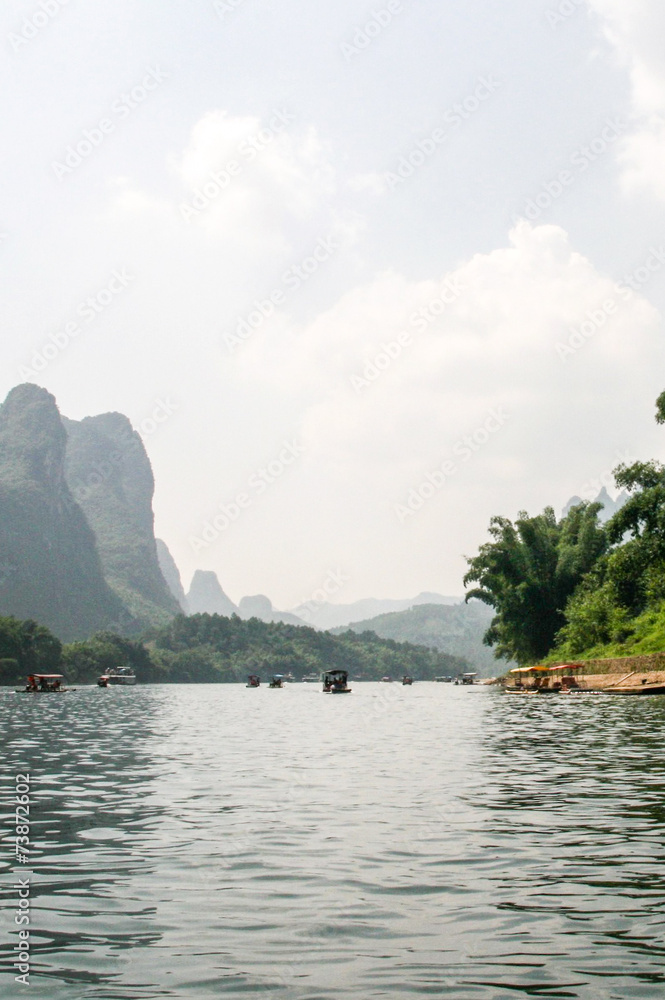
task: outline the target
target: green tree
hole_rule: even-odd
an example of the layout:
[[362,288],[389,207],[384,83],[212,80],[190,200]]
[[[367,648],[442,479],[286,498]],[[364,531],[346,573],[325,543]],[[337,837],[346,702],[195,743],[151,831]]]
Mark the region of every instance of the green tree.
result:
[[532,517],[521,511],[515,523],[504,517],[492,517],[489,530],[493,540],[482,545],[477,556],[466,559],[470,567],[464,579],[464,584],[477,583],[477,587],[468,592],[465,599],[477,598],[495,609],[496,614],[484,638],[485,644],[496,647],[495,654],[498,658],[513,659],[522,664],[532,663],[546,655],[554,643],[555,636],[565,624],[564,612],[568,601],[583,578],[607,549],[607,535],[597,519],[601,504],[582,503],[573,509],[558,523],[552,507],[546,508],[542,514]]

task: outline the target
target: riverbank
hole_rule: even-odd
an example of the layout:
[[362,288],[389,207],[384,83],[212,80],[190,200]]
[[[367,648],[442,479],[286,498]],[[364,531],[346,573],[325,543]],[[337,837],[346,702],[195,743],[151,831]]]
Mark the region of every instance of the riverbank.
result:
[[[632,656],[604,658],[574,661],[585,668],[576,677],[579,687],[589,689],[604,689],[620,684],[665,684],[665,652]],[[552,662],[551,666],[560,665]]]

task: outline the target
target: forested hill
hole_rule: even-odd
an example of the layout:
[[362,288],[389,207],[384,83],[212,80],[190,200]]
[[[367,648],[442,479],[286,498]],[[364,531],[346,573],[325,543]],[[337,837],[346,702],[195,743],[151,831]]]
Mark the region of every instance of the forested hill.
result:
[[387,613],[366,620],[353,623],[346,628],[341,627],[332,630],[334,634],[341,634],[350,629],[358,633],[371,631],[382,638],[432,647],[442,652],[468,660],[473,670],[486,677],[492,676],[506,667],[499,668],[492,652],[483,642],[483,638],[490,625],[493,615],[492,610],[480,602],[467,604],[446,605],[438,604],[422,604],[403,611]]
[[438,675],[456,674],[471,668],[465,659],[420,646],[383,639],[372,633],[347,632],[339,636],[309,628],[275,622],[266,623],[256,619],[242,620],[237,616],[229,617],[201,614],[188,617],[180,616],[155,633],[151,642],[153,660],[161,666],[170,681],[230,681],[244,679],[249,672],[257,672],[264,678],[273,673],[292,673],[297,679],[332,668],[347,669],[353,679],[377,680],[386,675],[398,678],[407,673],[418,679],[432,679]]
[[0,685],[14,685],[25,680],[27,673],[37,670],[63,673],[68,682],[91,683],[101,674],[116,666],[132,666],[140,683],[212,683],[245,681],[249,673],[259,673],[265,681],[274,673],[292,673],[296,679],[336,667],[348,670],[354,680],[377,680],[387,674],[399,680],[405,673],[422,680],[459,673],[470,668],[465,660],[419,646],[380,639],[370,632],[360,635],[350,632],[338,637],[306,627],[205,614],[179,616],[144,642],[128,639],[109,632],[99,632],[89,639],[64,645],[46,628],[35,622],[0,616]]

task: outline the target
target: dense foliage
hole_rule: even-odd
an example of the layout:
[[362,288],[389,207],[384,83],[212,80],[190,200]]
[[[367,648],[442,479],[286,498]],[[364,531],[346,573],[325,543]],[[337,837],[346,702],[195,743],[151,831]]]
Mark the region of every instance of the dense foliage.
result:
[[32,620],[21,621],[13,617],[0,617],[0,684],[14,684],[25,681],[26,676],[33,672],[59,672],[62,646],[60,642],[48,629]]
[[558,522],[552,509],[547,507],[542,514],[532,517],[522,511],[514,524],[505,517],[492,517],[489,530],[493,540],[481,546],[478,555],[467,560],[470,568],[464,579],[465,585],[475,582],[479,585],[467,593],[466,600],[477,598],[494,608],[495,615],[484,641],[496,648],[495,656],[515,660],[521,664],[532,663],[545,656],[554,644],[555,636],[565,624],[565,608],[570,597],[607,548],[607,535],[598,518],[599,504],[581,503]]
[[[630,466],[621,466],[614,472],[617,485],[625,488],[631,497],[606,525],[608,538],[615,546],[593,569],[571,600],[566,610],[567,621],[558,638],[557,650],[563,654],[577,656],[587,651],[598,653],[606,647],[617,649],[626,644],[634,645],[633,637],[645,638],[644,629],[645,623],[652,620],[665,599],[665,469],[657,462],[637,462]],[[638,621],[645,613],[649,613],[638,625]]]

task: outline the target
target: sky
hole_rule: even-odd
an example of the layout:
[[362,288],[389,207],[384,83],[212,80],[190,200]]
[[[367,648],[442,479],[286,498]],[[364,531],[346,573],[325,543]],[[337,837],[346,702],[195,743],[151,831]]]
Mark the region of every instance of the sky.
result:
[[654,399],[665,387],[665,215],[665,8],[660,0],[390,0],[174,2],[170,0],[8,0],[0,7],[0,151],[1,395],[26,380],[46,387],[70,419],[116,410],[126,414],[143,438],[155,475],[155,524],[180,568],[186,588],[195,569],[214,570],[232,600],[262,592],[286,610],[322,592],[341,604],[368,596],[402,598],[426,591],[462,595],[466,561],[486,541],[490,517],[562,508],[572,495],[591,500],[619,462],[664,457],[663,430],[654,423]]

